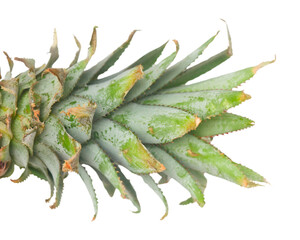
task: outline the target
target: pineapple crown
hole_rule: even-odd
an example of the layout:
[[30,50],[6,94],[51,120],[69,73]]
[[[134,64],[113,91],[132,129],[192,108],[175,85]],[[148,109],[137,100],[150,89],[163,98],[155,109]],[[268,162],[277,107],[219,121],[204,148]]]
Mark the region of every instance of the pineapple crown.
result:
[[[84,166],[88,166],[97,173],[109,195],[112,196],[117,188],[123,198],[131,200],[139,213],[140,205],[135,190],[121,170],[125,168],[142,177],[145,182],[161,199],[167,208],[164,217],[168,214],[168,204],[158,184],[166,183],[172,178],[178,182],[190,192],[191,197],[181,203],[182,205],[197,202],[200,206],[204,205],[204,190],[206,186],[205,173],[220,177],[245,187],[257,186],[259,182],[266,181],[261,175],[246,167],[234,162],[212,145],[211,141],[215,136],[243,129],[253,125],[253,120],[226,112],[251,97],[242,91],[231,90],[254,76],[257,70],[274,61],[264,62],[258,65],[196,83],[185,84],[216,67],[232,56],[232,45],[228,29],[229,46],[225,50],[210,58],[193,66],[189,67],[215,39],[216,34],[182,60],[171,66],[179,50],[179,43],[174,39],[176,49],[170,55],[157,62],[167,43],[156,48],[122,70],[107,77],[101,77],[119,58],[129,45],[136,31],[132,32],[127,40],[112,53],[92,67],[85,69],[97,48],[96,26],[93,31],[86,59],[78,61],[81,48],[79,41],[75,38],[78,49],[74,59],[68,68],[52,68],[58,57],[57,35],[55,30],[49,61],[41,67],[36,68],[34,59],[14,58],[23,63],[29,70],[12,77],[13,61],[5,51],[10,70],[0,82],[0,178],[10,177],[16,165],[24,170],[20,177],[11,181],[18,183],[23,182],[29,175],[34,175],[48,182],[50,186],[50,197],[45,201],[49,202],[55,194],[55,200],[50,208],[56,208],[60,204],[63,188],[63,183],[69,172],[76,172],[84,182],[92,199],[95,210],[94,220],[98,211],[97,198],[92,184],[92,180]],[[161,180],[157,184],[151,177],[152,172],[161,175]]]

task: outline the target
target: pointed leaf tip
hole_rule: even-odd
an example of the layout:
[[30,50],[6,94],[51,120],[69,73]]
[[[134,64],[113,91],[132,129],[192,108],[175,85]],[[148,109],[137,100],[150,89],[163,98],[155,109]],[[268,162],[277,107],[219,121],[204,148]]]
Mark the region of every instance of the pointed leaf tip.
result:
[[9,65],[10,71],[11,73],[14,65],[14,64],[12,60],[7,53],[8,52],[3,51],[3,52],[5,55],[7,59]]
[[91,37],[89,50],[88,51],[88,58],[86,59],[90,60],[91,56],[92,57],[96,50],[97,44],[97,33],[96,29],[99,27],[95,26],[93,29],[92,37]]
[[56,29],[54,29],[53,38],[53,42],[51,47],[50,48],[50,57],[47,64],[45,68],[49,68],[53,66],[52,65],[56,62],[59,57],[58,46],[57,34]]
[[242,92],[240,97],[240,101],[243,102],[247,100],[251,99],[251,96],[243,92]]
[[252,72],[253,70],[253,74],[256,74],[257,71],[265,66],[266,66],[275,62],[276,60],[276,54],[274,58],[274,59],[270,61],[266,61],[261,63],[258,65],[254,67],[253,66]]
[[36,71],[35,70],[35,60],[33,59],[21,58],[15,57],[14,60],[18,61],[23,62],[28,69],[32,72]]
[[81,45],[79,41],[76,37],[75,35],[73,36],[76,44],[78,48],[78,49],[73,60],[69,66],[69,68],[76,64],[78,61],[81,50]]
[[172,41],[175,43],[176,47],[176,52],[178,52],[180,47],[179,42],[175,39]]
[[229,28],[227,22],[223,19],[221,19],[226,25],[227,32],[229,45],[227,49],[227,53],[230,57],[231,56],[233,55],[232,46],[232,42],[230,33]]

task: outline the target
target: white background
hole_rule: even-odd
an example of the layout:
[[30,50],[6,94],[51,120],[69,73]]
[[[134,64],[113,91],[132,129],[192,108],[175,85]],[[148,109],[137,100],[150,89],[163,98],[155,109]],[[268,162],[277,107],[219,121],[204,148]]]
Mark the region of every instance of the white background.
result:
[[[228,61],[209,73],[199,78],[199,80],[255,65],[263,61],[270,60],[277,56],[276,63],[260,70],[254,78],[239,88],[252,96],[251,100],[230,111],[255,120],[255,127],[217,138],[212,143],[234,160],[254,169],[265,176],[270,184],[263,187],[245,189],[223,180],[208,176],[208,187],[205,193],[206,203],[204,209],[194,205],[181,206],[177,204],[189,196],[188,192],[175,182],[161,186],[169,202],[170,211],[168,216],[164,221],[159,220],[165,208],[156,195],[137,177],[129,174],[135,187],[142,206],[142,213],[134,214],[129,211],[134,210],[129,201],[121,199],[117,192],[113,198],[108,197],[96,175],[91,172],[99,198],[99,213],[96,221],[92,222],[93,210],[88,194],[82,182],[76,174],[72,174],[66,179],[64,193],[60,208],[51,211],[44,201],[49,193],[47,184],[32,176],[25,183],[15,184],[8,179],[0,179],[0,239],[62,239],[66,237],[70,239],[253,239],[300,239],[299,226],[300,221],[299,152],[299,91],[300,17],[296,1],[189,1],[90,1],[39,1],[28,0],[24,1],[1,1],[0,6],[0,51],[6,50],[12,57],[22,57],[35,58],[38,65],[43,63],[49,58],[47,53],[52,42],[53,29],[57,28],[61,58],[55,66],[68,66],[76,51],[72,35],[76,35],[82,44],[82,58],[86,57],[86,52],[93,26],[98,25],[98,48],[91,65],[104,57],[122,43],[133,29],[140,29],[129,48],[115,66],[110,69],[109,74],[127,65],[143,54],[170,39],[177,39],[182,47],[177,59],[180,59],[205,41],[219,30],[220,34],[200,58],[198,62],[226,48],[227,44],[225,25],[219,19],[224,18],[228,23],[232,35],[234,56]],[[3,54],[0,59],[2,73],[9,70]],[[14,74],[26,69],[21,63],[15,63]],[[175,48],[169,44],[164,56]],[[11,178],[17,178],[20,173],[18,169]]]

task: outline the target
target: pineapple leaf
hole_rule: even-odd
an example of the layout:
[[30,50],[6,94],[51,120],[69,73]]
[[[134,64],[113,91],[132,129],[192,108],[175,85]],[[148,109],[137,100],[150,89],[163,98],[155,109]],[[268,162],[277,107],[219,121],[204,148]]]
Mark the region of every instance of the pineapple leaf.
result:
[[15,114],[17,108],[18,94],[18,79],[14,78],[9,79],[11,80],[2,80],[0,81],[0,85],[1,89],[0,89],[2,101],[1,104],[0,116],[2,117],[6,117],[8,115]]
[[78,49],[72,62],[70,63],[69,68],[70,68],[78,62],[79,57],[81,50],[81,45],[79,41],[76,37],[75,35],[74,38],[76,44],[78,48]]
[[90,82],[97,79],[98,76],[108,70],[119,58],[129,45],[133,37],[136,32],[136,30],[130,34],[130,35],[127,41],[125,42],[118,48],[104,59],[88,70],[83,73],[80,78],[77,84],[77,87],[83,87],[89,83]]
[[183,137],[163,146],[165,150],[173,156],[177,158],[185,167],[202,172],[206,172],[212,175],[223,178],[245,187],[251,187],[253,184],[239,168],[226,156],[218,150],[211,145],[191,135],[188,134]]
[[102,182],[103,185],[105,189],[111,198],[112,197],[113,197],[116,188],[112,185],[106,177],[99,172],[101,171],[98,171],[98,170],[94,168],[94,169],[96,172],[98,176]]
[[59,54],[57,40],[57,33],[55,28],[54,30],[53,39],[53,43],[50,49],[50,57],[47,64],[46,65],[44,69],[51,68],[54,63],[56,62],[59,57]]
[[191,131],[191,135],[192,134],[198,137],[211,137],[232,132],[235,131],[247,128],[253,126],[254,122],[250,119],[233,114],[229,113],[224,113],[218,116],[217,116],[210,119],[206,119],[198,126],[196,130]]
[[18,97],[20,97],[25,89],[30,89],[32,85],[36,82],[36,78],[35,71],[28,70],[28,71],[22,73],[17,76],[17,78],[19,82],[19,86]]
[[22,58],[15,57],[14,60],[18,61],[23,62],[25,66],[29,69],[29,72],[35,72],[35,61],[34,59]]
[[179,93],[159,94],[146,97],[140,100],[139,103],[143,104],[152,105],[157,105],[175,107],[187,111],[191,113],[196,114],[202,119],[209,117],[214,116],[223,112],[228,109],[237,105],[250,98],[250,96],[241,91],[215,90],[209,91],[204,91],[185,93]]
[[96,50],[96,43],[97,39],[96,34],[96,27],[95,27],[91,38],[90,45],[87,58],[75,64],[68,69],[68,73],[65,80],[64,85],[64,89],[62,98],[66,98],[73,90],[77,84],[86,67]]
[[0,141],[1,145],[0,152],[0,162],[6,163],[11,162],[10,145],[11,140],[11,136],[8,134],[7,133],[7,126],[2,122],[0,122]]
[[149,52],[133,63],[124,69],[116,73],[106,77],[89,82],[91,83],[95,83],[104,82],[116,77],[117,76],[127,70],[139,65],[142,65],[144,71],[148,70],[156,61],[157,59],[161,54],[165,47],[168,42],[166,42],[161,46]]
[[165,86],[180,74],[192,63],[196,60],[214,39],[215,38],[217,34],[216,34],[194,51],[182,60],[171,67],[159,78],[156,81],[150,88],[146,93],[148,95],[153,93],[157,91]]
[[46,120],[50,114],[52,106],[53,106],[55,102],[59,101],[63,93],[63,89],[64,81],[66,77],[67,72],[63,69],[48,69],[44,71],[44,72],[41,79],[34,85],[33,89],[34,93],[40,96],[41,97],[40,110],[40,120],[42,121],[46,121]]
[[131,171],[137,174],[146,174],[154,172],[160,172],[164,170],[164,166],[160,163],[149,153],[145,147],[135,135],[129,130],[115,122],[107,119],[102,119],[94,123],[92,134],[93,138],[99,145],[108,155],[113,160],[129,169]]
[[11,179],[12,182],[16,183],[20,183],[24,181],[29,177],[30,173],[31,173],[29,168],[27,166],[21,175],[18,179]]
[[240,164],[237,164],[236,162],[236,164],[246,176],[246,177],[252,181],[258,182],[262,182],[267,183],[267,180],[262,176],[251,169],[248,168]]
[[[80,156],[80,163],[88,165],[94,169],[107,179],[107,180],[112,186],[120,191],[122,197],[124,198],[125,196],[125,188],[118,175],[113,164],[109,158],[99,146],[98,144],[92,141],[89,142],[83,146]],[[108,191],[111,192],[113,191]]]
[[150,68],[144,72],[144,77],[138,81],[136,83],[131,90],[130,90],[125,99],[126,102],[129,102],[136,98],[146,91],[164,72],[166,69],[172,62],[175,58],[178,52],[179,48],[178,42],[175,39],[174,42],[176,45],[176,51],[174,52],[169,56],[163,60],[158,64],[154,65]]
[[216,67],[225,61],[229,59],[232,55],[232,45],[231,38],[227,24],[226,23],[229,46],[225,50],[202,62],[188,69],[182,73],[178,76],[172,81],[164,87],[166,89],[171,87],[175,87],[184,84],[190,80],[191,80],[207,72]]
[[166,174],[163,172],[159,172],[161,173],[158,173],[161,177],[160,181],[159,179],[159,184],[165,184],[169,182],[171,178]]
[[132,213],[140,213],[141,209],[141,207],[139,201],[137,197],[137,195],[132,185],[131,184],[130,180],[127,179],[124,174],[123,174],[118,166],[115,166],[116,169],[119,175],[121,180],[123,183],[125,187],[125,193],[126,193],[125,197],[131,201],[133,205],[138,209]]
[[52,177],[49,173],[48,169],[44,163],[38,158],[34,156],[30,158],[29,163],[29,168],[31,173],[36,176],[48,182],[50,187],[50,196],[47,200],[46,198],[46,202],[49,202],[53,196],[54,194],[54,183]]
[[78,168],[78,172],[88,191],[92,200],[94,208],[94,213],[95,211],[92,221],[95,220],[98,212],[98,202],[94,187],[93,186],[91,177],[89,175],[86,170],[83,166],[79,165]]
[[197,183],[183,166],[170,155],[166,152],[160,148],[156,146],[147,145],[147,147],[152,154],[160,161],[166,166],[166,170],[163,172],[166,174],[170,177],[174,179],[189,191],[192,197],[199,205],[199,206],[203,207],[205,203],[203,193],[201,189],[199,188]]
[[62,160],[64,160],[63,169],[61,169],[65,172],[69,171],[73,171],[77,172],[79,163],[79,157],[81,146],[76,140],[69,135],[64,127],[57,117],[51,114],[45,123],[45,128],[41,135],[38,136],[38,141],[42,142],[51,148],[58,156]]
[[175,108],[171,108],[162,106],[150,106],[133,103],[129,103],[116,111],[112,113],[111,118],[116,121],[124,125],[134,132],[140,138],[143,143],[163,143],[170,142],[174,139],[182,136],[191,130],[196,129],[201,120],[196,116],[181,110]]
[[62,194],[63,186],[63,180],[62,176],[61,165],[59,160],[57,156],[49,147],[44,144],[40,143],[36,143],[34,146],[34,152],[36,157],[43,162],[51,174],[53,179],[56,190],[56,195],[54,204],[49,207],[51,208],[55,208],[59,206]]
[[6,74],[5,79],[9,79],[11,78],[11,74],[14,66],[14,62],[13,61],[7,53],[8,52],[3,51],[4,55],[5,54],[9,67],[9,72]]
[[14,161],[15,164],[21,168],[26,168],[28,164],[29,160],[29,152],[26,146],[19,142],[15,139],[12,139],[11,143],[10,141],[10,152],[11,156]]
[[[204,193],[207,184],[207,180],[202,172],[196,171],[191,169],[187,169],[189,173],[195,181],[200,189]],[[192,203],[193,203],[196,201],[191,197],[186,200],[181,202],[180,205],[186,205]]]
[[66,129],[68,133],[74,137],[74,139],[81,143],[85,142],[90,139],[93,119],[96,108],[96,104],[91,102],[91,101],[82,97],[76,96],[71,96],[66,99],[61,101],[55,105],[52,111],[54,115],[58,116],[59,119],[62,123]]
[[145,183],[156,193],[163,202],[165,206],[165,213],[161,218],[162,221],[168,214],[168,204],[166,199],[161,190],[150,175],[141,175]]
[[72,94],[90,99],[92,101],[96,102],[97,106],[95,114],[95,119],[99,119],[101,116],[105,116],[108,113],[112,111],[120,105],[123,101],[125,97],[128,92],[133,86],[137,80],[139,80],[143,75],[142,68],[140,65],[136,67],[126,71],[116,77],[115,78],[103,83],[99,83],[87,86],[83,88],[77,90]]
[[256,66],[243,69],[238,71],[223,75],[213,78],[196,83],[188,85],[184,85],[171,88],[162,90],[160,93],[186,92],[192,92],[206,90],[216,90],[221,89],[226,90],[230,90],[239,86],[254,76],[259,69],[269,64],[273,63],[276,60],[274,59],[275,60],[263,62]]

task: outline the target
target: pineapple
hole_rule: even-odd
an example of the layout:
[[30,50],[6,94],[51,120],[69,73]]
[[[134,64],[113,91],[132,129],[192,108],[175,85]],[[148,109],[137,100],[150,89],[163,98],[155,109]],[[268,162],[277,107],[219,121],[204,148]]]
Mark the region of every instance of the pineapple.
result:
[[[261,175],[242,165],[234,162],[211,144],[212,137],[253,126],[253,121],[226,111],[251,97],[242,91],[231,90],[252,77],[258,70],[272,61],[193,84],[186,84],[191,80],[209,71],[231,57],[232,49],[229,31],[228,30],[229,46],[225,50],[201,63],[189,67],[213,41],[217,34],[213,36],[185,58],[170,66],[179,51],[179,43],[174,40],[175,50],[161,61],[157,62],[167,43],[146,54],[123,70],[106,77],[100,75],[105,72],[115,63],[129,45],[136,31],[132,32],[127,40],[111,54],[90,69],[85,70],[96,49],[97,39],[95,26],[93,31],[87,56],[83,61],[78,61],[81,48],[79,41],[74,37],[79,50],[68,68],[52,68],[58,57],[57,37],[55,31],[53,44],[50,49],[50,58],[46,65],[36,68],[34,59],[18,58],[14,59],[25,64],[28,70],[13,78],[12,71],[14,63],[6,52],[10,70],[0,82],[0,148],[0,178],[10,177],[16,165],[23,170],[22,175],[12,181],[18,184],[33,175],[48,182],[50,187],[50,196],[47,202],[54,198],[51,208],[59,207],[62,195],[64,180],[71,171],[79,175],[86,186],[93,202],[96,217],[98,209],[97,198],[86,165],[97,173],[109,195],[113,196],[116,189],[122,197],[130,200],[139,212],[141,208],[136,193],[131,183],[122,172],[122,167],[140,176],[164,203],[166,210],[163,219],[168,213],[168,203],[159,186],[173,179],[189,191],[191,197],[181,203],[183,205],[196,202],[200,207],[204,206],[204,192],[206,185],[205,173],[233,182],[244,187],[252,187],[266,181]],[[151,177],[155,172],[162,177],[158,183]]]

